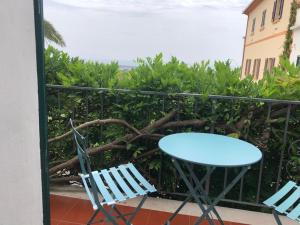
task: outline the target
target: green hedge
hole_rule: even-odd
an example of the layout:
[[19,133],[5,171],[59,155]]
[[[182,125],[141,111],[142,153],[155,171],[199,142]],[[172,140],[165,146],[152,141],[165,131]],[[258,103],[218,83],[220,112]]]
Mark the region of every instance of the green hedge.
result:
[[[160,130],[156,132],[163,134],[186,131],[211,132],[238,137],[258,145],[263,151],[265,156],[260,200],[266,198],[275,189],[281,150],[288,148],[289,144],[300,138],[300,108],[292,105],[286,146],[284,140],[284,133],[288,104],[274,103],[270,112],[271,118],[267,120],[269,105],[261,101],[214,99],[209,98],[208,94],[289,99],[298,100],[300,95],[299,69],[285,60],[261,81],[255,83],[250,76],[240,81],[240,69],[231,67],[229,62],[216,62],[213,66],[208,62],[203,62],[192,65],[188,65],[174,58],[167,62],[163,62],[163,57],[160,53],[155,58],[139,59],[137,67],[129,71],[122,71],[116,62],[105,64],[93,62],[86,62],[78,58],[74,58],[49,46],[46,50],[46,72],[48,84],[58,84],[66,86],[80,86],[118,88],[136,90],[159,91],[171,93],[188,92],[203,94],[202,96],[179,97],[172,94],[167,96],[120,92],[116,91],[100,92],[96,90],[85,91],[75,90],[61,90],[54,88],[48,88],[48,105],[49,137],[54,137],[67,131],[68,118],[73,117],[77,124],[96,119],[111,118],[123,119],[140,129],[165,115],[175,109],[180,112],[174,120],[207,120],[204,127],[191,126]],[[185,188],[179,180],[169,159],[158,152],[144,158],[137,158],[141,155],[157,147],[157,140],[146,139],[126,144],[126,150],[116,151],[107,151],[93,158],[93,163],[96,168],[107,167],[128,160],[134,160],[147,176],[155,179],[161,190],[168,192],[184,192]],[[82,131],[88,138],[90,146],[100,146],[126,134],[128,130],[116,125],[93,127]],[[50,161],[68,160],[75,155],[74,147],[70,138],[63,141],[49,144],[50,156]],[[252,202],[256,200],[259,164],[246,175],[243,200]],[[218,171],[211,185],[211,193],[217,193],[221,187],[217,184],[224,183],[224,171]],[[239,185],[228,197],[234,199],[238,199]],[[282,182],[291,178],[282,167]],[[293,148],[292,153],[294,161],[298,165],[297,149]],[[66,172],[75,175],[79,172],[76,168]],[[288,164],[289,156],[284,154],[284,165]],[[232,169],[230,174],[235,174],[236,170]]]

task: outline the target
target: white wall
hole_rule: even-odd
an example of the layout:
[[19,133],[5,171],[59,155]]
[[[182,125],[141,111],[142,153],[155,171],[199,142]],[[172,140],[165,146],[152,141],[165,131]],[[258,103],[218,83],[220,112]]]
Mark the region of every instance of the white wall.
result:
[[0,225],[42,225],[42,205],[41,175],[39,145],[38,91],[37,84],[36,55],[34,20],[33,0],[1,0],[0,3]]

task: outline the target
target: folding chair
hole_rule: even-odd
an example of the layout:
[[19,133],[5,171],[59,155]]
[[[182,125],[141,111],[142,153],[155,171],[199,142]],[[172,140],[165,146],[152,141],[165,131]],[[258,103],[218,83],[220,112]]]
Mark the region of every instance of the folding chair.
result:
[[[94,212],[87,224],[88,225],[96,223],[108,222],[114,225],[118,225],[117,219],[121,219],[126,225],[130,225],[145,201],[148,193],[156,192],[155,187],[148,182],[138,171],[133,164],[129,163],[125,165],[121,165],[117,167],[113,167],[108,169],[103,169],[100,171],[92,171],[89,157],[86,150],[87,148],[87,144],[84,137],[74,128],[72,120],[70,118],[70,122],[80,164],[82,174],[79,174],[81,178],[87,194],[90,200],[94,210]],[[118,209],[116,204],[134,198],[138,196],[144,196],[134,211],[125,215]],[[105,218],[97,222],[93,222],[100,211],[105,217]],[[108,205],[108,209],[103,207]],[[114,211],[116,216],[112,215]]]
[[272,208],[273,208],[273,214],[276,221],[278,225],[282,225],[282,223],[279,218],[278,214],[283,214],[285,215],[292,220],[296,221],[296,222],[300,223],[300,202],[299,204],[300,196],[300,187],[294,182],[290,181],[272,196],[264,202],[264,204]]

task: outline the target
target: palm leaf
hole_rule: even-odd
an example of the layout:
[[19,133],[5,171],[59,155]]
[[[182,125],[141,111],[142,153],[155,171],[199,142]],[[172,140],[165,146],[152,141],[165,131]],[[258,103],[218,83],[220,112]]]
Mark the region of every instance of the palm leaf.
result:
[[61,35],[54,27],[49,21],[45,20],[44,21],[44,34],[46,39],[55,43],[63,47],[66,46],[65,42],[62,36]]

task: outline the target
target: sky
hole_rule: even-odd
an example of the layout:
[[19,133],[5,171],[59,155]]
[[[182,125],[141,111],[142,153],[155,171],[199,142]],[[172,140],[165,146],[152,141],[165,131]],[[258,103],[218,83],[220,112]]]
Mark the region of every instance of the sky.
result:
[[245,33],[247,18],[242,12],[251,0],[44,0],[44,17],[54,25],[64,38],[67,45],[63,50],[74,56],[78,56],[84,59],[103,62],[118,61],[120,65],[133,65],[137,58],[153,57],[159,53],[163,53],[167,61],[172,55],[189,64],[206,60],[231,60],[234,67],[241,64],[243,48],[243,37]]

